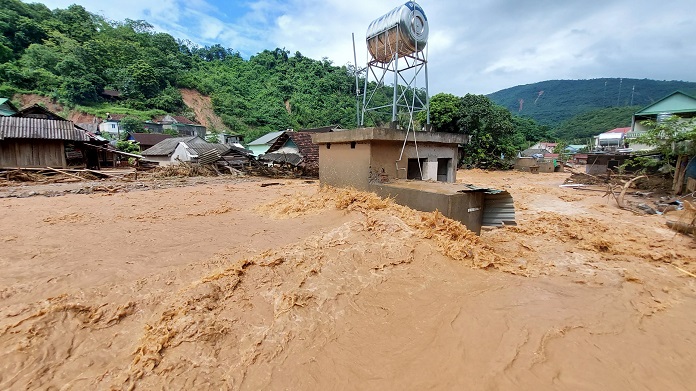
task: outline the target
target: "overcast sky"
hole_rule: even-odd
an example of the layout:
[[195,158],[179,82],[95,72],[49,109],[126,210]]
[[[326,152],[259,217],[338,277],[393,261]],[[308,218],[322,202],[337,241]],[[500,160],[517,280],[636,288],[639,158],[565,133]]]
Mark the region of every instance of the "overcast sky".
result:
[[[428,47],[430,94],[446,92],[461,96],[467,93],[486,94],[517,85],[553,79],[583,79],[614,77],[696,81],[696,19],[693,0],[670,0],[663,3],[652,0],[481,0],[471,1],[449,0],[420,0],[420,4],[428,17],[430,32]],[[283,48],[316,59],[327,57],[337,66],[353,62],[351,33],[355,33],[359,65],[366,63],[365,32],[370,22],[404,2],[397,0],[260,0],[238,1],[210,0],[43,0],[49,8],[65,8],[73,3],[82,5],[89,11],[113,20],[142,19],[177,38],[188,39],[202,46],[216,43],[237,50],[246,58],[265,49]]]

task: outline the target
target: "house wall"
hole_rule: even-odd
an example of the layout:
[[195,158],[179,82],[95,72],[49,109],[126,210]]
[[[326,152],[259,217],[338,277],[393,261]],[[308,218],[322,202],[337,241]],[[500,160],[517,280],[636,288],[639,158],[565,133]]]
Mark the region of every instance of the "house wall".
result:
[[156,133],[160,134],[164,133],[164,129],[162,125],[161,124],[144,122],[146,123],[143,123],[144,128],[146,129],[151,133]]
[[157,162],[161,166],[165,166],[179,163],[171,160],[170,157],[166,156],[148,156],[143,158],[144,161],[153,162]]
[[258,156],[265,153],[270,147],[270,145],[262,144],[264,145],[247,145],[247,149],[251,150],[253,152],[254,156]]
[[121,131],[119,122],[113,121],[104,121],[98,125],[98,128],[101,133],[108,133],[112,135],[119,135]]
[[46,167],[67,168],[64,143],[62,140],[45,140],[23,139],[5,139],[0,142],[0,167]]
[[[347,143],[337,143],[339,144],[326,144],[319,146],[319,175],[321,183],[339,187],[352,187],[361,190],[368,190],[368,186],[370,178],[370,152],[371,148],[369,143],[356,143],[355,149],[351,149],[351,144]],[[326,146],[330,145],[330,149]]]
[[194,160],[189,150],[183,142],[180,142],[175,149],[173,153],[170,158],[171,162],[174,164],[178,163],[178,161],[186,162]]
[[[178,131],[179,136],[197,136],[205,139],[207,131],[205,127],[201,126],[197,126],[180,124],[173,125],[168,126]],[[166,130],[168,127],[167,125],[163,125]]]

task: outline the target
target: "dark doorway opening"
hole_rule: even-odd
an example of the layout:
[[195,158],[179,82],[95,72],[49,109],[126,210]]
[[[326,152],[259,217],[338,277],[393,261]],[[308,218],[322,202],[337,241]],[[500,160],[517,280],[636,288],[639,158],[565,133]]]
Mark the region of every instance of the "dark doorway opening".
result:
[[422,176],[421,174],[423,167],[423,163],[427,160],[424,158],[419,159],[408,159],[407,174],[407,179],[422,180]]
[[452,159],[450,158],[438,158],[437,160],[438,164],[437,169],[437,181],[447,182],[450,170],[450,167]]

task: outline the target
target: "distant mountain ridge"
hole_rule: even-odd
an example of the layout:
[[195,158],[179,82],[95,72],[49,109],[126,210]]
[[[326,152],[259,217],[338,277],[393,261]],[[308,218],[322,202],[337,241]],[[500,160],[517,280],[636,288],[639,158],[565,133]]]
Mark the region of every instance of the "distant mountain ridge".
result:
[[687,94],[696,95],[696,82],[674,81],[663,81],[646,79],[612,78],[600,78],[583,80],[551,80],[513,87],[501,90],[488,95],[494,102],[509,109],[512,113],[532,118],[541,124],[555,127],[562,122],[580,114],[599,109],[614,107],[637,106],[642,107],[648,105],[679,89]]

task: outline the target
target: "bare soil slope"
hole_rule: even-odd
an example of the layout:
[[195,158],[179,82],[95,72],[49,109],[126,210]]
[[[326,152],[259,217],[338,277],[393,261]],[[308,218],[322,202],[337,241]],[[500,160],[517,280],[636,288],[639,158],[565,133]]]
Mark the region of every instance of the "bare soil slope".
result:
[[120,193],[0,199],[0,319],[1,389],[216,389],[383,389],[558,390],[599,389],[624,390],[649,389],[691,390],[696,378],[696,279],[686,273],[696,271],[694,240],[665,229],[662,216],[638,216],[616,208],[598,194],[558,188],[566,176],[465,171],[458,176],[462,182],[507,188],[517,200],[519,225],[485,232],[480,238],[437,213],[416,212],[365,193],[332,189],[319,190],[316,183],[284,180],[281,185],[261,187],[259,181],[194,182],[192,186]]
[[198,91],[189,89],[180,89],[181,94],[185,104],[194,111],[195,116],[199,123],[209,129],[213,128],[219,131],[226,129],[226,127],[223,123],[221,118],[215,114],[210,97],[202,95]]

